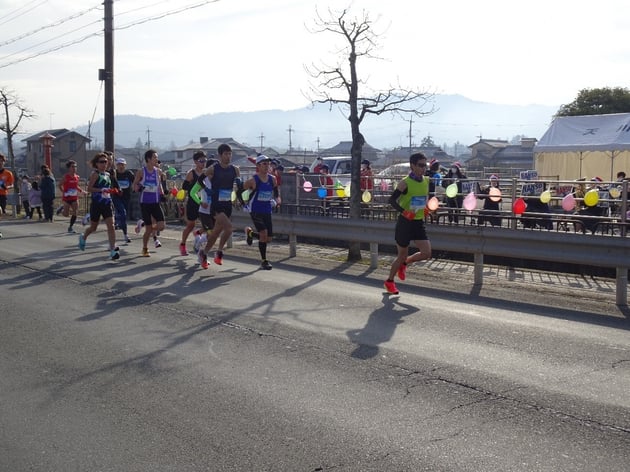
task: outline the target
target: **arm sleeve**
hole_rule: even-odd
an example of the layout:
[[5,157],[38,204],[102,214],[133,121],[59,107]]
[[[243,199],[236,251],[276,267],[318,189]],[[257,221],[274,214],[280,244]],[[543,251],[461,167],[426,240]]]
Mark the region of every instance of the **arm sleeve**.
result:
[[402,213],[404,210],[400,205],[398,202],[398,198],[402,195],[402,193],[397,187],[389,198],[389,203],[393,208]]

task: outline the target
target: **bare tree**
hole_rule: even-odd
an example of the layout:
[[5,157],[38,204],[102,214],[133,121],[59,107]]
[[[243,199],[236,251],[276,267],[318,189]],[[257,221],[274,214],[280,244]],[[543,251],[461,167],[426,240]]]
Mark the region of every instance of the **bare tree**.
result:
[[[0,123],[0,130],[6,134],[7,140],[8,154],[11,170],[15,171],[15,159],[13,147],[13,137],[18,133],[19,127],[23,119],[28,119],[36,117],[32,111],[23,105],[19,97],[15,92],[4,87],[0,87],[0,104],[2,107],[3,119]],[[14,120],[12,125],[11,114],[13,112],[17,113],[17,119]],[[19,194],[19,185],[15,185],[15,192]],[[19,177],[16,174],[16,181]]]
[[[362,148],[365,143],[365,139],[360,130],[361,123],[367,115],[380,115],[386,113],[403,115],[408,114],[423,116],[434,112],[433,106],[430,111],[421,111],[433,98],[433,93],[404,88],[400,86],[390,86],[387,90],[379,91],[369,90],[359,75],[356,62],[361,58],[378,59],[374,54],[378,46],[378,34],[374,29],[374,23],[365,9],[360,16],[353,16],[348,7],[340,11],[328,10],[328,16],[325,20],[317,11],[314,26],[309,29],[314,33],[330,33],[338,35],[343,39],[343,45],[338,52],[338,63],[334,66],[312,66],[306,68],[312,79],[308,96],[311,103],[329,103],[331,108],[335,105],[341,106],[347,113],[347,118],[350,123],[352,140],[351,155],[351,177],[350,218],[359,219],[361,215],[360,171],[362,156]],[[351,243],[349,247],[348,261],[356,261],[361,259],[359,243]],[[366,92],[360,91],[360,85],[365,86]]]

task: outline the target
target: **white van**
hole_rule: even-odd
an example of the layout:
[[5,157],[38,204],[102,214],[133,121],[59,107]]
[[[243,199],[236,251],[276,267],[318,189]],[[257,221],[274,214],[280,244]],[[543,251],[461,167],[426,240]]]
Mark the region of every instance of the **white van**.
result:
[[[329,167],[329,174],[333,175],[338,174],[351,174],[351,156],[333,156],[331,157],[322,157],[323,163]],[[314,169],[318,162],[316,159],[311,165],[309,169],[310,174],[314,172]]]

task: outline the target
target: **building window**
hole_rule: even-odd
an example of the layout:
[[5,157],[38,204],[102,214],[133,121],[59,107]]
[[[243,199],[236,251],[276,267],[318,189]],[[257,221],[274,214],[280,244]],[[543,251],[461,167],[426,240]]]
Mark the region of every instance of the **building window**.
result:
[[69,141],[69,152],[73,153],[77,151],[77,145],[76,141]]

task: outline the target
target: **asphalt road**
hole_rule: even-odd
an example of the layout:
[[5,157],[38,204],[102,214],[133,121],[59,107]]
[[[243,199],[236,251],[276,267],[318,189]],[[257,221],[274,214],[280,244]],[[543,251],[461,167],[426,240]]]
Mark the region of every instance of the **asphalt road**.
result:
[[239,233],[223,264],[201,271],[194,257],[178,256],[178,232],[168,229],[162,236],[163,247],[142,259],[139,240],[121,247],[121,260],[108,262],[103,229],[90,237],[85,253],[76,248],[77,236],[65,234],[66,224],[2,220],[0,228],[0,380],[0,471],[27,471],[626,471],[630,462],[630,348],[627,313],[611,304],[614,281],[490,268],[482,288],[470,286],[472,268],[439,260],[411,269],[398,297],[382,293],[386,266],[371,272],[366,264],[345,264],[342,252],[302,246],[297,258],[289,259],[287,246],[279,242],[269,249],[273,271],[258,270],[257,247],[248,247]]

